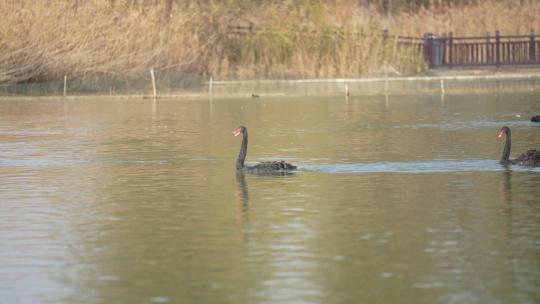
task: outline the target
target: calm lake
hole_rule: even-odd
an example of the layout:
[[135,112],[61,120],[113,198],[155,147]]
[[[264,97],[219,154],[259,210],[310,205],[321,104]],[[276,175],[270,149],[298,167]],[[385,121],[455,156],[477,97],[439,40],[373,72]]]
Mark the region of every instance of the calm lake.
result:
[[[530,148],[540,148],[540,125],[529,122],[531,114],[540,114],[540,93],[522,93],[394,96],[339,97],[273,97],[203,100],[93,99],[2,99],[0,103],[0,303],[536,303],[540,302],[540,168],[504,167],[498,163],[505,141],[496,137],[504,124],[512,129],[512,157]],[[231,134],[240,124],[249,128],[248,164],[281,158],[300,167],[295,174],[268,176],[236,173],[235,162],[242,139]]]

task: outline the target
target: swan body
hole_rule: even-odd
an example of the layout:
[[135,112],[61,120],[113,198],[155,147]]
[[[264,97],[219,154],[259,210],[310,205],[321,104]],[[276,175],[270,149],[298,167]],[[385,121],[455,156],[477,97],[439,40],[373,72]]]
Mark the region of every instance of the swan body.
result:
[[531,122],[540,122],[540,115],[536,115],[536,116],[531,117]]
[[274,161],[262,162],[252,166],[247,166],[243,164],[247,155],[248,133],[246,127],[240,126],[233,131],[234,136],[242,135],[243,137],[241,147],[236,163],[236,169],[246,171],[263,173],[268,172],[284,172],[296,170],[297,167],[284,161]]
[[250,170],[262,171],[260,170],[281,171],[288,171],[295,170],[297,167],[282,160],[280,161],[276,161],[262,162],[252,166],[248,166],[246,167]]
[[505,144],[500,162],[505,165],[512,164],[516,164],[520,165],[533,167],[540,166],[540,150],[531,149],[523,153],[513,160],[510,160],[509,155],[510,157],[511,143],[511,133],[510,129],[505,125],[499,132],[498,138],[505,136]]

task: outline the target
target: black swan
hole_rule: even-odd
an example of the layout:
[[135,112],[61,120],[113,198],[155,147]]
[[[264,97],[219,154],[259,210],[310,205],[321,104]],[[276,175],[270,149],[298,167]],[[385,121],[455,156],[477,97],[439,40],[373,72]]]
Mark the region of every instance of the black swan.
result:
[[509,159],[511,147],[511,133],[510,129],[505,125],[500,131],[498,137],[506,136],[506,140],[504,148],[500,162],[503,164],[517,164],[527,166],[540,166],[540,151],[535,149],[529,150],[523,153],[514,160]]
[[531,119],[531,122],[540,122],[540,115],[535,115],[537,116],[533,116]]
[[288,163],[284,161],[276,161],[262,162],[252,166],[245,166],[244,163],[247,153],[248,135],[247,128],[243,126],[240,126],[233,131],[234,136],[243,135],[241,147],[236,163],[236,170],[242,170],[258,172],[282,172],[295,170],[297,167]]

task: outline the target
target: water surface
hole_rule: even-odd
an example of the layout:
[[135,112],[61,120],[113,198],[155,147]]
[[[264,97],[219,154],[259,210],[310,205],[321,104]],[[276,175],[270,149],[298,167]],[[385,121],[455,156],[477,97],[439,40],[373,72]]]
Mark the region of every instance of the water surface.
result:
[[[5,99],[0,101],[0,303],[538,303],[540,299],[540,170],[499,165],[503,142],[496,137],[503,124],[513,129],[513,156],[529,148],[540,148],[540,126],[528,122],[530,114],[540,114],[539,94],[533,92],[477,95],[407,96],[335,98],[331,97],[191,100],[51,99]],[[248,126],[250,137],[247,163],[281,158],[300,166],[296,174],[267,176],[236,174],[234,164],[241,141],[231,133],[240,124]]]

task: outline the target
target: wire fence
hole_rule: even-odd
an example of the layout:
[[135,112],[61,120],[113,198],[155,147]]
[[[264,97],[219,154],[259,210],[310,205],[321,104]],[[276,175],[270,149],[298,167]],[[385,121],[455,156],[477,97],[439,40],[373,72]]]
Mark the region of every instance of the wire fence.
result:
[[155,75],[155,94],[150,74],[127,77],[113,76],[72,79],[66,77],[65,81],[57,81],[0,86],[0,97],[25,96],[72,96],[95,96],[153,98],[223,98],[234,97],[243,98],[309,96],[341,96],[429,94],[476,93],[492,93],[510,91],[526,91],[535,92],[540,91],[540,70],[535,73],[466,75],[430,76],[403,77],[386,75],[386,76],[366,78],[276,80],[223,80],[166,72],[156,70]]

